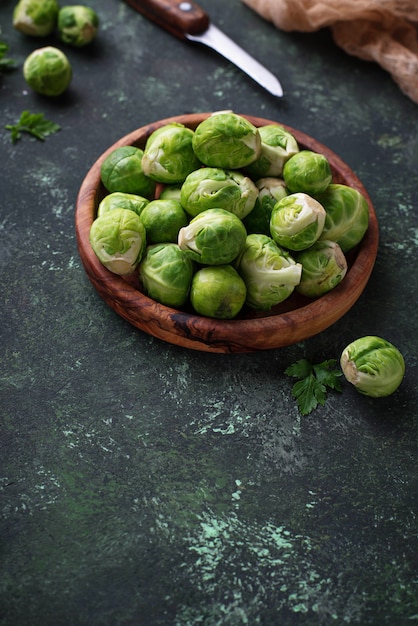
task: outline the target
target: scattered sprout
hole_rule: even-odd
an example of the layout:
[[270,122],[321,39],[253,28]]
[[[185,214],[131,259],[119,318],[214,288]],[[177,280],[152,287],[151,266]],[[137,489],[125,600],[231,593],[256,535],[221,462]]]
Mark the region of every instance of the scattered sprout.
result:
[[169,123],[155,130],[148,138],[145,146],[142,165],[145,174],[155,181],[170,184],[183,182],[187,175],[199,167],[200,163],[193,150],[192,142],[194,134],[192,130],[179,123]]
[[303,192],[313,195],[324,192],[332,180],[332,175],[329,162],[326,157],[322,154],[308,150],[302,150],[291,157],[285,164],[283,170],[283,177],[290,192]]
[[119,208],[104,214],[93,221],[90,231],[90,242],[93,250],[102,264],[111,272],[121,275],[128,275],[133,273],[142,257],[146,244],[146,232],[139,216],[131,210]]
[[323,295],[338,285],[347,273],[347,261],[339,245],[334,242],[325,241],[318,241],[309,248],[297,254],[296,261],[302,264],[302,271],[301,280],[296,290],[303,295],[312,298],[318,297]]
[[366,336],[353,341],[343,350],[340,361],[341,368],[348,382],[352,383],[359,392],[365,395],[373,397],[383,397],[388,396],[395,392],[403,380],[405,369],[404,359],[400,351],[391,343],[377,336]]
[[20,0],[14,8],[13,17],[13,25],[15,29],[26,35],[40,37],[44,37],[52,33],[56,27],[59,8],[57,0]]
[[247,290],[246,302],[252,309],[267,310],[288,298],[300,281],[302,268],[300,264],[295,262],[288,252],[281,249],[270,237],[260,234],[249,234],[244,248],[234,264],[245,283]]
[[64,6],[60,8],[58,15],[58,20],[57,25],[59,38],[65,43],[77,47],[82,47],[94,40],[97,34],[99,24],[99,20],[95,11],[87,6],[83,5],[74,5],[72,6]]
[[59,96],[67,89],[70,84],[72,77],[72,67],[66,55],[60,50],[52,46],[47,46],[34,50],[26,59],[23,66],[23,73],[26,83],[37,93],[47,96]]
[[258,195],[253,209],[243,220],[245,226],[249,234],[253,233],[264,234],[271,237],[270,222],[272,211],[277,202],[288,195],[288,191],[283,180],[276,177],[264,177],[255,182],[258,190]]
[[243,117],[232,112],[220,112],[211,115],[200,123],[196,128],[193,139],[194,150],[199,160],[204,164],[210,167],[216,167],[226,169],[239,169],[247,166],[258,158],[261,148],[261,139],[258,129]]
[[203,316],[220,319],[233,319],[240,311],[245,303],[246,295],[246,287],[244,281],[238,273],[232,266],[227,264],[201,268],[193,276],[190,294],[191,303],[196,312]]
[[106,157],[101,166],[101,179],[106,189],[110,192],[116,192],[116,191],[144,196],[149,199],[154,196],[156,185],[155,181],[145,175],[142,165],[143,155],[143,150],[132,146],[122,146],[115,149]]
[[261,140],[261,150],[259,158],[246,168],[248,174],[254,180],[266,177],[278,177],[282,175],[283,168],[285,163],[288,159],[299,151],[299,146],[294,136],[280,125],[270,124],[259,128],[259,132]]
[[145,227],[147,235],[147,241],[150,243],[157,243],[168,242],[177,243],[179,230],[188,224],[188,218],[181,204],[177,200],[171,199],[163,199],[159,198],[149,203],[144,209],[141,214],[141,219]]
[[242,221],[234,214],[223,209],[208,209],[192,219],[189,224],[179,231],[178,244],[181,249],[186,251],[192,260],[206,265],[221,265],[228,264],[234,260],[244,247],[247,234]]
[[308,248],[316,242],[322,233],[325,221],[325,210],[319,202],[307,194],[302,192],[290,194],[286,196],[277,202],[272,211],[270,222],[270,228],[271,236],[277,244],[293,251],[300,251]]
[[141,215],[142,211],[149,202],[147,198],[138,195],[121,192],[113,192],[104,197],[99,204],[97,212],[98,217],[108,212],[117,208],[122,208],[134,211],[137,215]]
[[185,304],[189,293],[194,270],[193,263],[183,251],[174,243],[161,243],[148,246],[139,265],[139,275],[145,295],[166,306],[175,307],[180,307]]
[[236,171],[218,168],[202,167],[189,174],[183,184],[181,190],[180,200],[187,213],[193,217],[208,209],[221,208],[230,211],[242,219],[251,212],[255,204],[258,194],[257,188],[251,179]]
[[320,238],[336,241],[345,253],[354,247],[361,241],[367,230],[369,221],[369,211],[368,204],[365,198],[358,190],[343,184],[330,184],[324,192],[316,197],[320,203],[324,206],[326,213],[325,225]]

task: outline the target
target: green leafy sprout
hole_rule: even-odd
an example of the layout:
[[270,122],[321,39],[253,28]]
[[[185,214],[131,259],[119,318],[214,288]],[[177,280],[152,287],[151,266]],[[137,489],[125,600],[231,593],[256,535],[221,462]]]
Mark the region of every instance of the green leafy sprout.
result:
[[8,124],[4,127],[11,132],[11,139],[14,144],[21,138],[21,133],[27,133],[39,140],[44,141],[46,137],[60,130],[61,127],[57,124],[45,118],[43,113],[31,113],[27,110],[22,112],[19,120],[15,125]]
[[292,395],[296,400],[301,415],[307,415],[320,405],[324,405],[326,400],[328,389],[341,392],[342,388],[340,378],[343,374],[337,366],[337,359],[329,359],[317,364],[311,364],[307,359],[301,359],[286,368],[284,373],[288,376],[299,380],[292,386]]

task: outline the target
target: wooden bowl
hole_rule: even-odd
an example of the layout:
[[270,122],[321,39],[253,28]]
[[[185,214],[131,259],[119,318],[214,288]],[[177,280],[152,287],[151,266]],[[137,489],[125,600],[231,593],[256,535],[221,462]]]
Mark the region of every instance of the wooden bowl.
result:
[[[294,292],[288,299],[267,312],[254,312],[246,309],[234,320],[217,320],[197,315],[190,310],[176,310],[163,305],[142,294],[136,276],[122,277],[108,271],[98,260],[89,243],[89,232],[100,201],[107,193],[101,182],[100,175],[101,164],[108,154],[119,146],[132,145],[143,149],[148,136],[156,129],[168,123],[179,122],[194,130],[200,122],[208,117],[211,113],[198,113],[167,118],[142,127],[123,137],[100,156],[86,175],[78,194],[75,217],[76,234],[80,256],[87,275],[102,298],[123,318],[141,330],[164,341],[190,349],[220,353],[240,353],[284,347],[314,336],[329,327],[338,320],[354,305],[366,286],[375,262],[378,246],[378,223],[370,197],[355,173],[331,150],[306,134],[284,124],[280,124],[292,133],[298,142],[301,149],[307,149],[324,154],[329,160],[333,175],[333,182],[349,185],[364,194],[369,206],[369,227],[360,245],[347,255],[349,269],[342,282],[330,292],[315,300],[305,298]],[[252,116],[242,115],[257,127],[274,123],[270,120]]]

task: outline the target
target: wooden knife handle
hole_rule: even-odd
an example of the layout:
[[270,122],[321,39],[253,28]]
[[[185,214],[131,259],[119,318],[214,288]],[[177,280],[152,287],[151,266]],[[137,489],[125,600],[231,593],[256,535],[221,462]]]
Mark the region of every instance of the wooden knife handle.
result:
[[209,17],[205,11],[197,4],[192,0],[125,0],[131,7],[171,33],[181,39],[186,39],[186,34],[198,35],[208,29],[210,21]]

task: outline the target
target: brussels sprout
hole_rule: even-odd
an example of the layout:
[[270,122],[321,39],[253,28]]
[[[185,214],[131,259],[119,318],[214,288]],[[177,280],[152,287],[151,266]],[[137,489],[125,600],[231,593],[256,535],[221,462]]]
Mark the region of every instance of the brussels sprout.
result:
[[296,291],[307,297],[314,298],[323,295],[332,289],[340,283],[344,277],[347,271],[347,262],[341,248],[333,241],[318,241],[308,249],[303,251],[296,255],[296,261],[302,264],[302,273],[300,283],[296,287]]
[[320,238],[329,240],[336,241],[345,253],[357,245],[362,239],[368,227],[369,219],[369,210],[367,201],[363,195],[354,188],[341,184],[333,184],[331,183],[323,193],[316,196],[316,199],[324,206],[326,213],[325,225]]
[[194,171],[188,175],[182,186],[180,200],[187,213],[193,217],[208,209],[215,208],[222,208],[233,213],[242,219],[251,212],[255,204],[258,194],[257,188],[251,179],[236,171],[217,168],[203,167]]
[[20,0],[14,8],[13,17],[13,25],[15,29],[27,35],[43,37],[52,33],[56,27],[59,8],[57,0]]
[[242,220],[249,234],[253,233],[264,234],[271,237],[270,226],[271,213],[274,207],[279,200],[288,195],[288,191],[283,180],[276,177],[267,177],[259,179],[256,183],[258,194],[253,210]]
[[58,37],[65,43],[77,47],[82,47],[90,43],[96,37],[99,24],[99,20],[95,11],[87,6],[83,5],[62,6],[58,14]]
[[119,208],[111,211],[95,219],[90,227],[90,244],[101,263],[111,272],[121,275],[132,274],[143,255],[146,244],[146,232],[139,216],[131,210]]
[[172,307],[179,307],[185,304],[188,297],[194,270],[193,262],[188,257],[175,243],[161,243],[148,246],[139,265],[139,275],[145,294],[164,305]]
[[143,155],[143,150],[132,146],[122,146],[115,149],[106,157],[101,166],[101,179],[106,189],[110,192],[121,192],[144,196],[145,198],[149,199],[153,197],[156,189],[156,182],[145,175],[142,165]]
[[97,212],[97,217],[117,208],[122,208],[132,210],[139,216],[145,207],[150,201],[146,198],[138,195],[121,192],[113,192],[104,197],[99,204]]
[[239,169],[247,166],[259,157],[261,149],[261,139],[258,129],[246,119],[232,112],[219,112],[212,115],[201,122],[195,130],[193,141],[194,150],[199,160],[204,164],[211,167],[227,169]]
[[165,200],[160,198],[152,201],[146,206],[141,214],[141,219],[145,227],[147,235],[147,241],[150,243],[159,243],[168,242],[177,243],[178,235],[180,229],[188,224],[188,218],[181,204],[177,200],[167,199]]
[[283,177],[288,188],[292,192],[303,192],[314,195],[323,192],[332,181],[332,174],[329,162],[325,156],[319,153],[307,150],[302,150],[290,158],[285,164],[283,168]]
[[319,202],[307,194],[303,193],[293,193],[279,200],[274,207],[271,215],[270,224],[270,228],[271,236],[277,244],[293,251],[299,251],[307,248],[317,241],[322,232],[324,226],[326,214],[324,209]]
[[211,266],[202,268],[196,272],[193,278],[190,293],[190,300],[192,305],[196,312],[203,316],[220,319],[232,319],[239,313],[245,303],[246,293],[246,287],[244,282],[238,273],[232,266],[228,265],[223,265]]
[[391,343],[377,336],[366,336],[353,341],[343,350],[340,361],[341,367],[346,378],[360,393],[373,397],[383,397],[388,396],[395,392],[403,380],[405,369],[404,359],[400,351]]
[[302,265],[294,261],[288,252],[281,249],[270,237],[260,234],[251,234],[247,236],[245,247],[234,263],[247,288],[246,304],[252,308],[262,310],[268,310],[289,297],[301,280]]
[[23,75],[26,82],[35,92],[47,96],[60,96],[68,87],[72,78],[72,67],[66,55],[60,50],[51,46],[48,46],[34,50],[26,59],[23,66]]
[[285,163],[288,159],[299,151],[299,147],[295,137],[281,126],[275,124],[271,124],[259,128],[259,132],[261,140],[261,150],[259,158],[246,168],[247,172],[254,180],[265,177],[277,177],[282,175],[283,168]]
[[183,250],[195,261],[207,265],[221,265],[231,263],[238,255],[244,247],[247,234],[242,221],[234,214],[223,209],[209,209],[195,216],[187,226],[179,230],[178,245]]
[[165,183],[182,183],[189,173],[201,166],[193,150],[192,141],[194,134],[192,130],[179,123],[169,123],[155,130],[148,138],[146,142],[142,163],[144,173],[155,181]]
[[172,199],[176,200],[180,202],[181,196],[181,184],[169,184],[164,187],[161,192],[159,196],[159,199]]

